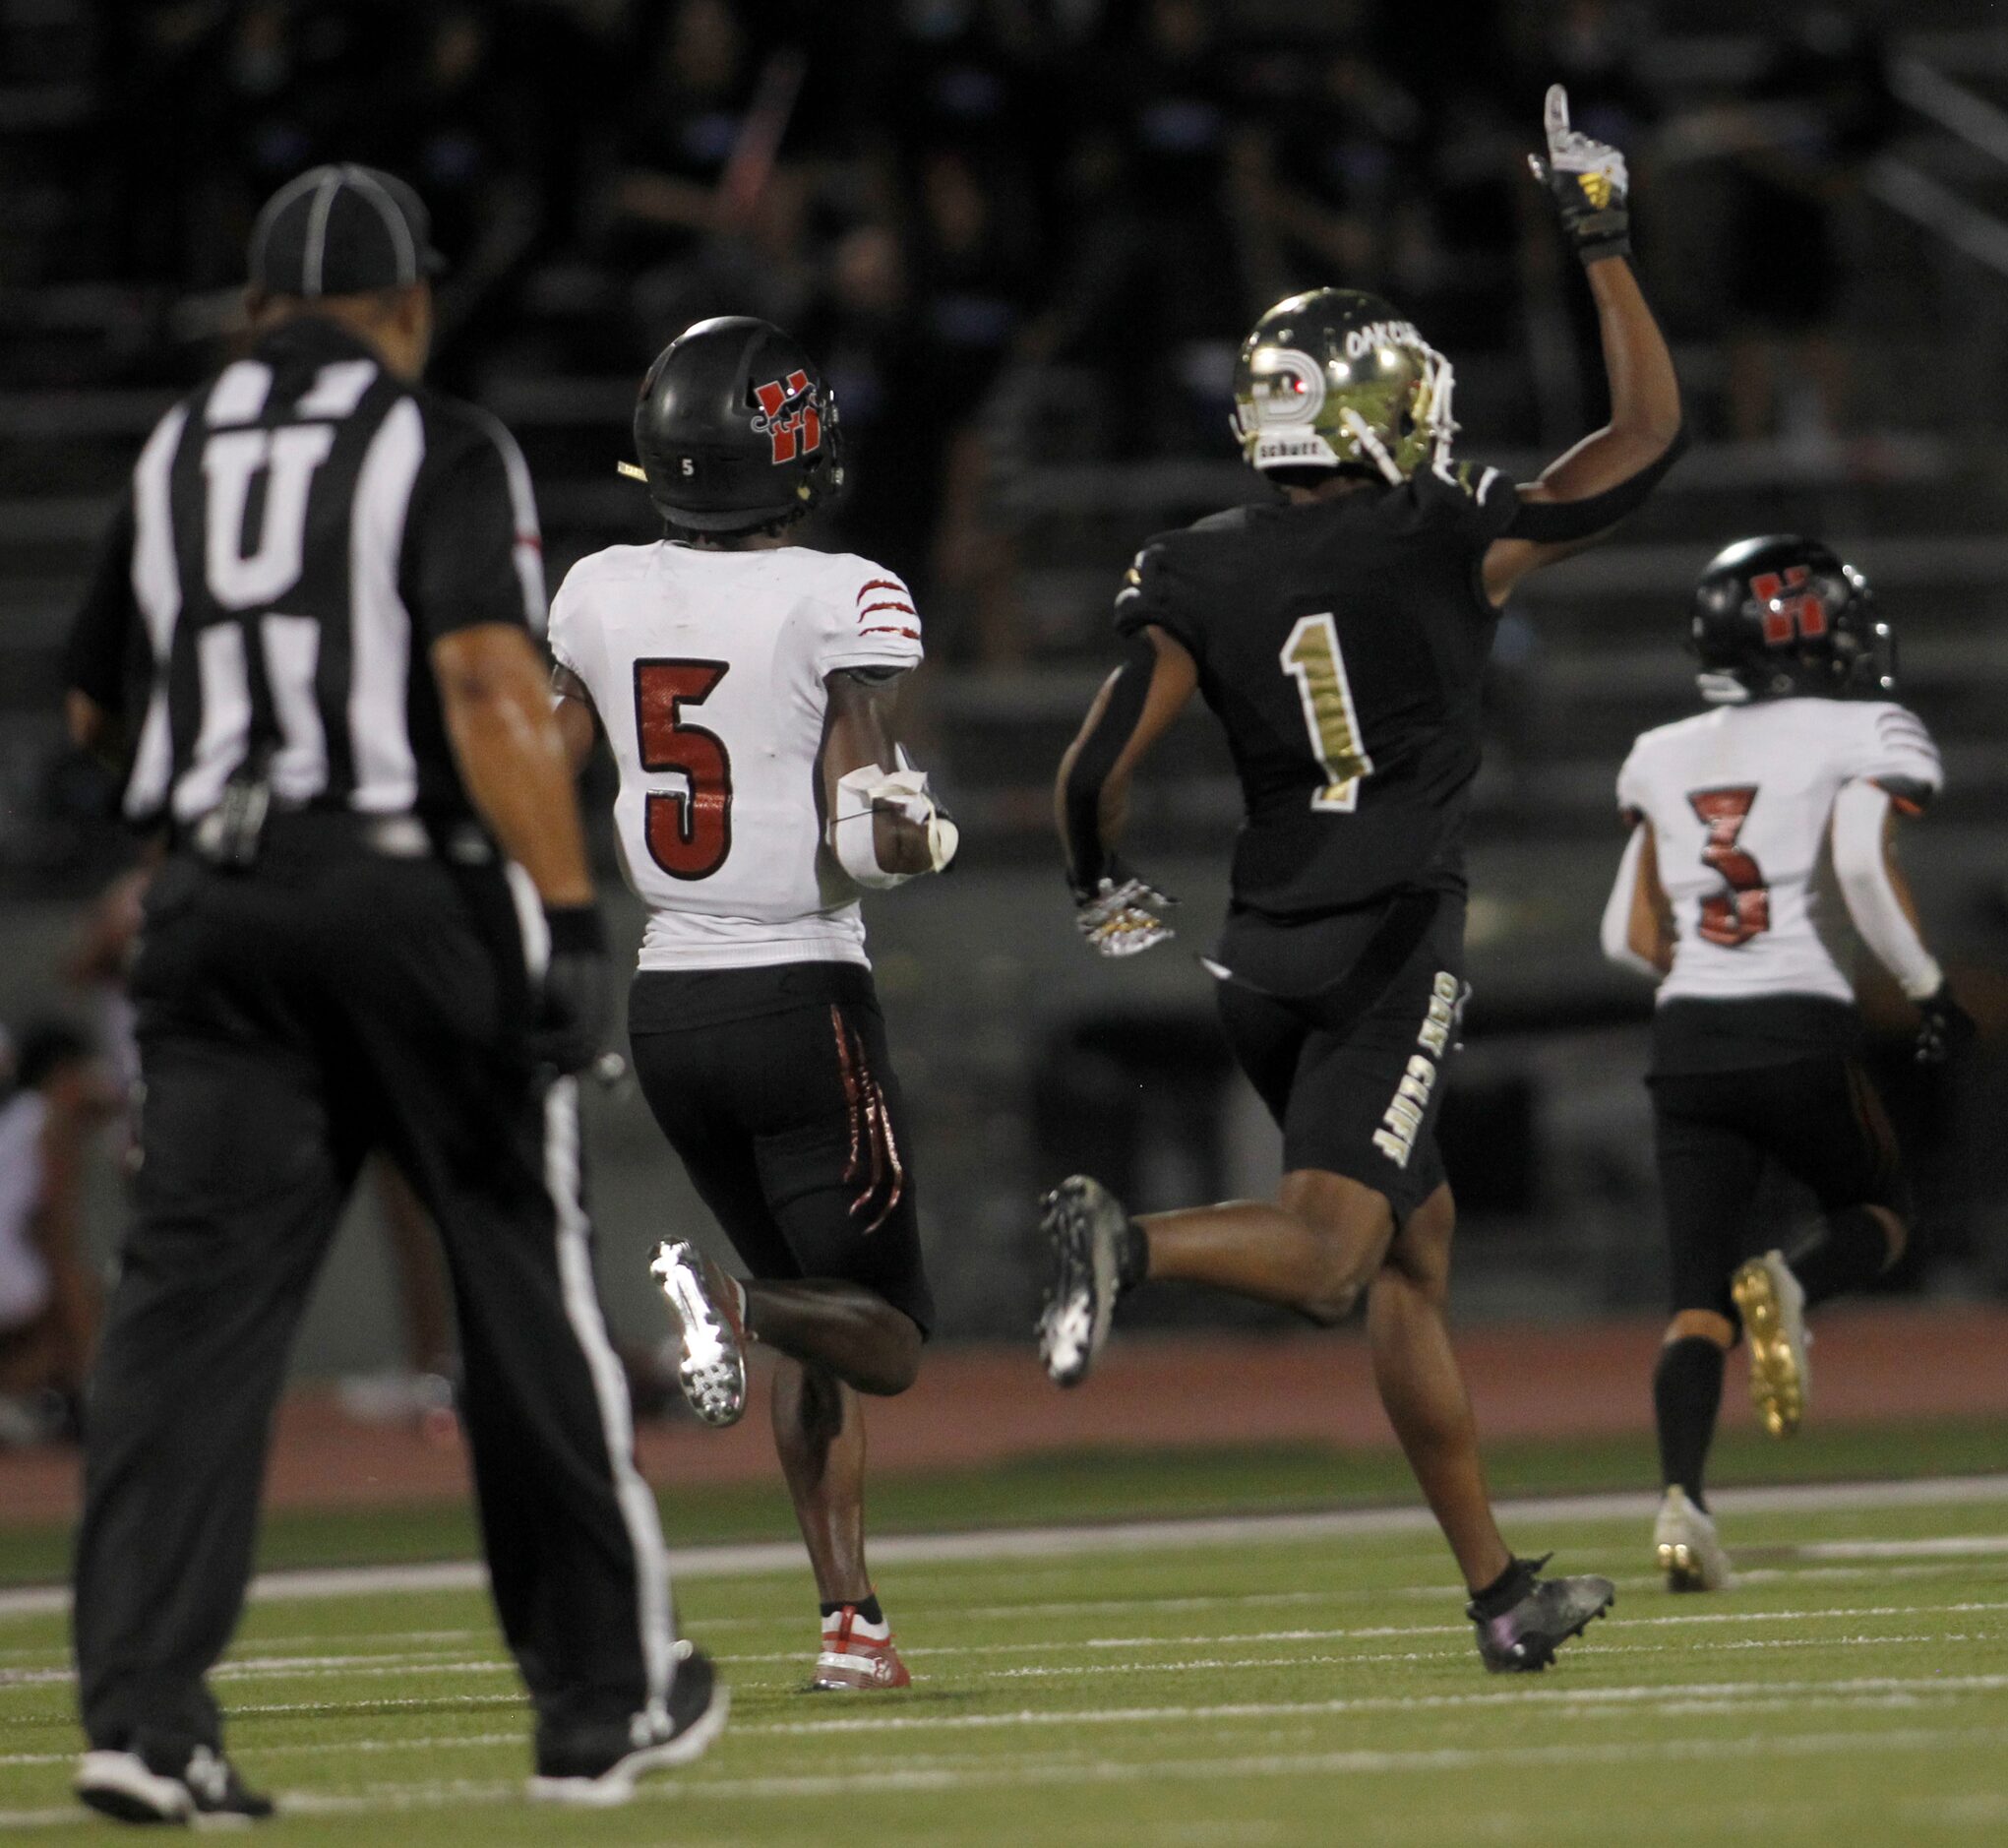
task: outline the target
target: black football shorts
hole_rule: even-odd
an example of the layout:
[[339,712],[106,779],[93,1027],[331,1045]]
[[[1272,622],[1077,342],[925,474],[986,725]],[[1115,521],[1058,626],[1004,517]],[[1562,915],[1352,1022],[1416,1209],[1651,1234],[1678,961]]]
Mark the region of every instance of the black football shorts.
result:
[[1464,903],[1458,895],[1417,893],[1383,904],[1302,923],[1284,923],[1243,911],[1231,918],[1216,958],[1229,973],[1218,982],[1218,1004],[1231,1050],[1283,1132],[1285,1171],[1314,1170],[1344,1175],[1384,1195],[1399,1226],[1446,1180],[1434,1133],[1444,1090],[1444,1065],[1456,1041],[1463,997]]
[[638,974],[631,990],[630,1028],[636,1075],[656,1120],[754,1278],[764,1280],[844,1279],[879,1293],[928,1332],[935,1312],[922,1262],[910,1139],[871,974],[855,963],[808,962],[765,968]]
[[1774,1161],[1812,1190],[1826,1212],[1867,1204],[1905,1212],[1896,1140],[1885,1111],[1861,1064],[1853,1057],[1827,1055],[1740,1070],[1650,1078],[1656,1147],[1669,1246],[1672,1310],[1710,1310],[1736,1322],[1729,1281],[1742,1261],[1777,1244],[1778,1227],[1752,1222],[1766,1161]]

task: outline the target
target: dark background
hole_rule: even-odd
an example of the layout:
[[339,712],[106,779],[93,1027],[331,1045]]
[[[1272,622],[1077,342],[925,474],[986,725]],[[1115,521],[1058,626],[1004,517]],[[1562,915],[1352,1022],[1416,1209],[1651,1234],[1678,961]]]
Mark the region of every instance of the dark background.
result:
[[[1185,899],[1180,941],[1131,966],[1091,962],[1075,943],[1046,821],[1051,770],[1109,657],[1109,594],[1142,537],[1260,488],[1235,462],[1225,428],[1234,345],[1270,300],[1326,281],[1386,293],[1456,362],[1463,451],[1531,474],[1602,415],[1588,298],[1524,169],[1548,82],[1568,84],[1576,122],[1631,156],[1640,273],[1673,339],[1699,447],[1619,539],[1538,582],[1501,624],[1474,857],[1477,1006],[1445,1131],[1468,1228],[1463,1306],[1472,1313],[1566,1316],[1655,1301],[1660,1262],[1639,1084],[1648,991],[1599,961],[1595,924],[1618,852],[1611,784],[1631,735],[1695,704],[1678,635],[1686,585],[1722,542],[1758,529],[1819,531],[1869,573],[1904,641],[1905,694],[1945,744],[1952,788],[1909,853],[1935,937],[1990,1036],[1965,1075],[1920,1075],[1905,1060],[1907,1012],[1870,981],[1882,1067],[1915,1162],[1922,1236],[1899,1287],[1960,1293],[2008,1290],[2008,1078],[2003,1074],[2008,513],[2008,13],[1981,0],[1816,11],[1716,4],[1128,0],[177,0],[164,4],[0,1],[0,1020],[98,1012],[103,998],[61,983],[65,943],[131,848],[106,821],[103,779],[61,748],[56,648],[108,501],[152,421],[233,339],[245,237],[260,200],[314,161],[359,158],[405,174],[429,200],[448,256],[436,377],[497,409],[524,441],[544,513],[552,583],[582,550],[650,534],[641,494],[616,477],[636,380],[662,341],[703,314],[759,312],[804,337],[836,381],[856,486],[814,540],[870,553],[913,584],[929,628],[914,727],[967,832],[964,867],[872,906],[874,942],[919,1134],[925,1218],[949,1329],[1015,1334],[1030,1321],[1033,1193],[1072,1165],[1093,1165],[1144,1206],[1267,1186],[1274,1139],[1225,1062],[1194,963],[1217,920],[1235,792],[1205,723],[1194,719],[1143,792],[1136,856]],[[646,1240],[702,1221],[633,1098],[595,1101],[600,1199],[617,1308]],[[382,1265],[371,1240],[349,1241],[306,1351],[312,1366],[358,1366],[392,1344]],[[110,1161],[95,1182],[93,1238],[109,1242],[118,1207]]]

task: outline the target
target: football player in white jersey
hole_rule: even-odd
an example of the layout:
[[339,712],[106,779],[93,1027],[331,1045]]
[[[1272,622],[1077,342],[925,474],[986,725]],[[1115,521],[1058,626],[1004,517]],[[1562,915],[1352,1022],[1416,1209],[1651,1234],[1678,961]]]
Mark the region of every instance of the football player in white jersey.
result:
[[[1653,1383],[1664,1489],[1654,1545],[1672,1590],[1715,1589],[1729,1582],[1730,1566],[1706,1507],[1703,1473],[1720,1404],[1726,1354],[1741,1333],[1749,1338],[1752,1393],[1767,1430],[1780,1437],[1796,1429],[1807,1399],[1806,1308],[1871,1281],[1900,1257],[1907,1237],[1894,1136],[1858,1058],[1860,1024],[1852,985],[1823,936],[1822,890],[1830,873],[1857,933],[1919,1009],[1918,1059],[1939,1062],[1974,1031],[1922,939],[1916,908],[1893,852],[1896,818],[1920,813],[1942,782],[1939,756],[1921,721],[1894,700],[1894,644],[1860,574],[1821,543],[1787,535],[1745,539],[1723,550],[1698,580],[1690,621],[1707,711],[1641,735],[1620,771],[1617,802],[1632,831],[1602,924],[1606,955],[1660,979],[1649,1083],[1670,1250],[1673,1312]],[[1811,1187],[1825,1214],[1822,1229],[1787,1261],[1749,1218],[1767,1158]]]
[[643,479],[668,531],[656,544],[613,547],[579,561],[553,601],[550,629],[560,723],[579,767],[603,731],[620,771],[615,816],[625,874],[649,910],[629,1011],[635,1070],[656,1119],[751,1273],[737,1281],[686,1241],[664,1242],[652,1265],[679,1328],[684,1392],[707,1423],[732,1424],[746,1407],[748,1343],[774,1350],[773,1434],[821,1596],[822,1632],[814,1687],[882,1690],[909,1682],[867,1572],[861,1512],[865,1437],[857,1393],[897,1394],[912,1385],[934,1309],[921,1260],[912,1154],[867,956],[858,894],[947,866],[957,833],[894,740],[897,685],[922,658],[920,625],[904,584],[876,563],[789,544],[787,529],[843,482],[834,403],[813,360],[769,323],[732,316],[696,324],[659,354],[644,381],[633,427]]

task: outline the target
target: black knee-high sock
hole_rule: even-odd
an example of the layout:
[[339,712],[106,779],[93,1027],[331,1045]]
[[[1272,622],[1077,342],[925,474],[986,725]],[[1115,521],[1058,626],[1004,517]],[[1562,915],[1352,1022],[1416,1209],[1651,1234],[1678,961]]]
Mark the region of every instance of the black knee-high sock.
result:
[[1823,1227],[1788,1258],[1792,1269],[1804,1289],[1809,1307],[1869,1284],[1887,1268],[1893,1256],[1887,1227],[1875,1212],[1858,1205],[1828,1214]]
[[1693,1504],[1706,1510],[1703,1474],[1720,1407],[1726,1360],[1726,1352],[1713,1341],[1701,1336],[1682,1336],[1664,1345],[1654,1376],[1654,1396],[1663,1484],[1681,1487]]

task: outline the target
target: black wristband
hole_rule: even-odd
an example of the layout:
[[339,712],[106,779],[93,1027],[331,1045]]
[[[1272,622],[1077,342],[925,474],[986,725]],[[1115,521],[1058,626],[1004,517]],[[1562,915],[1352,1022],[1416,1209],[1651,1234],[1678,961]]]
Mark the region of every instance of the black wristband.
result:
[[572,906],[545,907],[544,914],[549,933],[550,949],[553,954],[604,953],[608,947],[603,921],[595,904]]

